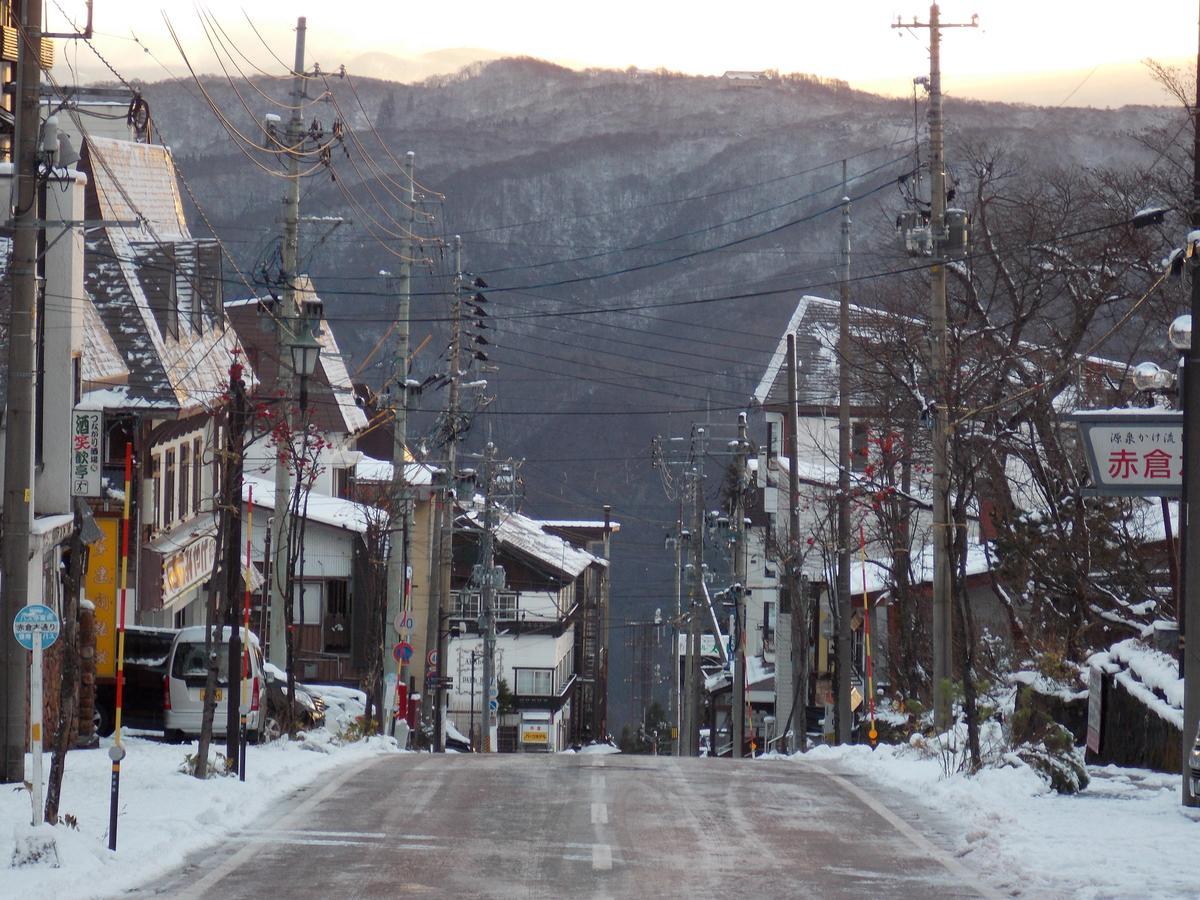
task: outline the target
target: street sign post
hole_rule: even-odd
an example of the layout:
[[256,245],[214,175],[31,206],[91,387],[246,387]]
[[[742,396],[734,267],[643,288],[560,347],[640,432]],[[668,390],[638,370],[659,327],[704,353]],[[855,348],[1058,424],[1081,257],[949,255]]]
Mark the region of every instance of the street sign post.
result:
[[1083,493],[1092,496],[1144,496],[1177,498],[1181,496],[1183,463],[1182,412],[1165,410],[1113,410],[1077,412],[1069,416],[1078,426],[1083,442],[1091,483]]
[[60,620],[54,610],[42,604],[34,604],[22,608],[13,619],[13,634],[22,647],[33,653],[30,678],[30,747],[32,767],[31,776],[33,807],[31,824],[35,826],[43,822],[42,790],[43,700],[43,650],[56,642],[60,631]]

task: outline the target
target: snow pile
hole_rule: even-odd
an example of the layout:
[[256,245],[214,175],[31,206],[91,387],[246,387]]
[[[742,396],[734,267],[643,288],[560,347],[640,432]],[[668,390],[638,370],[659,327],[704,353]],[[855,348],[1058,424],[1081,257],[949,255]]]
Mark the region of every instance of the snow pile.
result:
[[621,750],[613,745],[605,743],[587,744],[579,749],[578,753],[582,754],[601,755],[621,754]]
[[1170,655],[1149,647],[1139,639],[1131,638],[1113,645],[1108,651],[1095,654],[1089,658],[1089,664],[1112,674],[1127,690],[1163,719],[1182,731],[1184,682],[1179,675],[1177,660]]
[[202,782],[179,771],[187,755],[195,752],[194,745],[171,745],[136,737],[125,738],[127,754],[121,770],[117,852],[107,850],[111,765],[107,752],[112,742],[106,738],[97,750],[72,750],[67,757],[60,815],[73,817],[78,826],[30,827],[31,805],[27,790],[0,791],[0,885],[0,895],[15,897],[68,896],[74,898],[112,896],[178,867],[190,853],[224,838],[234,829],[262,827],[264,814],[274,802],[314,780],[385,752],[399,752],[393,739],[375,738],[350,744],[336,744],[326,729],[305,733],[299,741],[282,740],[248,748],[247,781],[221,776]]
[[307,688],[320,695],[326,705],[325,713],[327,730],[335,735],[345,734],[349,729],[356,725],[365,712],[366,696],[362,690],[333,685],[311,686]]
[[910,819],[915,811],[929,827],[941,833],[960,862],[979,871],[985,880],[1021,896],[1124,897],[1162,897],[1195,896],[1195,868],[1179,861],[1191,859],[1200,835],[1200,812],[1181,808],[1179,776],[1110,766],[1089,768],[1090,786],[1077,795],[1058,795],[1030,768],[989,768],[972,777],[945,774],[937,759],[923,758],[911,748],[881,745],[875,752],[864,746],[824,747],[790,758],[805,764],[815,763],[825,770],[874,783],[876,800],[885,797],[900,816]]

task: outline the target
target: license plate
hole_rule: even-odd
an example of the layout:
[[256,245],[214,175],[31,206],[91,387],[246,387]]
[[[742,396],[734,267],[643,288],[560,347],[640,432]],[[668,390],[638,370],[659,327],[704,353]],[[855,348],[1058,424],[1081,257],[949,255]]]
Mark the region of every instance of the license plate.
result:
[[[223,689],[219,688],[215,688],[215,698],[218,703],[224,698]],[[204,700],[206,695],[206,689],[201,688],[199,694],[200,700]]]

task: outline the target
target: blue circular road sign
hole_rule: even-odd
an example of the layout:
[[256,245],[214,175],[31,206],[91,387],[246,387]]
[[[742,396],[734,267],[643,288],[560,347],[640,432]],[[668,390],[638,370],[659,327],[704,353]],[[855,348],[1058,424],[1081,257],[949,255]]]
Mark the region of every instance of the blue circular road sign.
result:
[[32,651],[34,647],[34,636],[40,633],[42,649],[47,648],[55,643],[60,631],[60,621],[56,612],[49,607],[41,604],[25,606],[14,616],[13,631],[17,641],[24,649]]

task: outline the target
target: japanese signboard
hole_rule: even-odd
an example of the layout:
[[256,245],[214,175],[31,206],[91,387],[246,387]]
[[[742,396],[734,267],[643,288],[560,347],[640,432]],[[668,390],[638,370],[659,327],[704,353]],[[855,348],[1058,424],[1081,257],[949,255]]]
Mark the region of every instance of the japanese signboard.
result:
[[84,585],[84,595],[95,607],[96,650],[95,655],[96,675],[103,678],[115,677],[115,637],[117,626],[118,566],[120,519],[112,517],[99,517],[95,520],[103,535],[101,540],[91,545]]
[[70,473],[71,483],[71,492],[73,496],[99,497],[101,493],[101,413],[97,411],[86,411],[76,410],[72,412]]
[[544,723],[532,723],[524,722],[521,726],[521,743],[533,744],[548,745],[549,741],[549,725]]
[[1088,495],[1178,497],[1182,491],[1183,447],[1182,413],[1162,410],[1119,410],[1075,413],[1071,418],[1079,425],[1092,483],[1085,491]]
[[217,544],[213,535],[204,535],[173,554],[164,557],[162,576],[162,602],[166,605],[192,587],[210,576],[216,556]]
[[42,604],[36,604],[22,607],[15,616],[13,624],[14,635],[21,646],[27,650],[33,650],[35,636],[40,636],[42,649],[47,648],[57,640],[60,630],[60,619],[54,610]]

